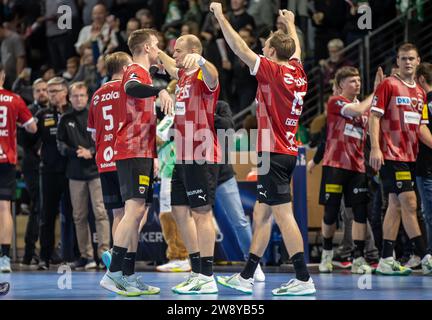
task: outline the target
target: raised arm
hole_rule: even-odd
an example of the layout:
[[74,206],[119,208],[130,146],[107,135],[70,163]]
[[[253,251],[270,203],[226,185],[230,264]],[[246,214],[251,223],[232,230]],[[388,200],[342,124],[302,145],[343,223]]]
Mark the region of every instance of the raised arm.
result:
[[176,67],[176,63],[174,59],[167,55],[164,51],[160,50],[158,54],[158,56],[163,65],[170,76],[175,79],[178,79],[178,75],[177,74],[178,68]]
[[287,34],[294,40],[296,49],[293,55],[292,54],[292,58],[301,59],[301,48],[300,41],[297,34],[295,23],[295,18],[294,13],[288,10],[284,9],[285,10],[279,10],[279,14],[282,18],[282,20],[285,25],[287,30]]
[[220,26],[225,39],[228,44],[234,53],[252,70],[254,67],[257,60],[257,54],[250,49],[245,42],[240,36],[232,27],[228,21],[225,17],[222,10],[222,4],[213,2],[210,6],[210,10],[215,16]]
[[377,70],[375,77],[374,86],[374,92],[370,95],[363,101],[357,104],[348,104],[344,106],[343,111],[343,115],[351,117],[355,117],[361,115],[371,107],[372,102],[375,92],[376,89],[385,77],[383,71],[381,67],[380,66]]

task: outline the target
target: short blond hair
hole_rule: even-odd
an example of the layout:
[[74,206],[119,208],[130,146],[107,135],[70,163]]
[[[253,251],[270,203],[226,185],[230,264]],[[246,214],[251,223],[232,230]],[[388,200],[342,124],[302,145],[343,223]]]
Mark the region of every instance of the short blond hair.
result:
[[131,59],[130,55],[124,52],[114,52],[116,53],[109,54],[105,56],[105,63],[107,70],[108,74],[112,76],[113,75],[117,73],[121,72],[123,67],[128,65],[131,61]]
[[282,61],[288,61],[294,53],[296,49],[296,45],[293,39],[288,35],[282,31],[279,30],[271,34],[269,40],[269,46],[274,48],[275,49],[277,58]]
[[66,90],[68,89],[67,82],[64,78],[60,77],[55,77],[51,79],[47,82],[48,87],[49,86],[54,85],[59,85],[63,86]]

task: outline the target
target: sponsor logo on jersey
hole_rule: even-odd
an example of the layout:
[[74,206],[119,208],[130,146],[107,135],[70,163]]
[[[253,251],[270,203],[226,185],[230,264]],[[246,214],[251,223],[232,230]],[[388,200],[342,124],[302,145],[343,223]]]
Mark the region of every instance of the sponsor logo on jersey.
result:
[[396,98],[396,104],[399,105],[409,105],[407,106],[411,105],[411,99],[410,97],[398,96]]
[[395,172],[396,181],[397,180],[401,180],[405,181],[408,180],[412,180],[411,173],[410,171],[398,171],[400,172]]
[[100,98],[99,95],[95,95],[93,99],[93,104],[96,106],[99,102]]
[[11,96],[0,94],[0,102],[12,102],[13,98],[13,96]]
[[149,176],[141,175],[139,175],[139,185],[144,185],[149,186],[150,180]]
[[334,184],[326,184],[325,187],[325,192],[328,193],[342,193],[343,188],[342,185]]
[[51,118],[47,118],[45,119],[44,120],[44,127],[54,126],[55,124],[55,119]]
[[112,91],[108,93],[102,95],[102,100],[101,100],[102,102],[110,100],[117,99],[119,98],[119,92],[117,91]]

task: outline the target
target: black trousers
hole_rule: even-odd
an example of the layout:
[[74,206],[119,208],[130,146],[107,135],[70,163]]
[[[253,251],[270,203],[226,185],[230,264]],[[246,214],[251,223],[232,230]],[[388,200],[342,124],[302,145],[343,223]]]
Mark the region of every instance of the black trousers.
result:
[[40,199],[40,181],[39,170],[29,170],[23,172],[24,176],[24,180],[26,184],[30,197],[31,203],[31,209],[26,228],[25,237],[25,252],[24,256],[27,258],[31,258],[35,253],[36,242],[37,242],[39,235],[39,219],[41,206]]
[[40,255],[41,260],[48,262],[54,250],[55,244],[55,224],[56,218],[61,209],[65,215],[72,216],[72,208],[68,184],[68,181],[64,173],[43,172],[45,173],[41,173],[41,196],[42,208],[40,216],[40,244],[41,248]]

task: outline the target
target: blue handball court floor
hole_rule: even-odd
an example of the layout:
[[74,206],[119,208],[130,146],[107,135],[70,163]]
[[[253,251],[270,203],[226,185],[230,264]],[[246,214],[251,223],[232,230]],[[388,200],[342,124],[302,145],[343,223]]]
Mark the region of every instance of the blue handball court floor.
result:
[[[0,274],[0,282],[8,281],[11,285],[10,292],[6,295],[1,297],[1,300],[39,300],[43,299],[70,300],[121,300],[125,299],[164,300],[268,300],[402,300],[432,300],[432,277],[423,276],[420,271],[415,271],[412,275],[396,277],[369,275],[365,276],[353,275],[346,271],[336,271],[331,274],[319,274],[315,271],[311,274],[317,290],[316,295],[305,297],[273,297],[270,290],[277,287],[282,283],[286,282],[295,275],[291,272],[278,272],[266,269],[266,281],[262,283],[256,282],[253,295],[246,295],[219,285],[219,294],[215,295],[186,296],[173,294],[170,288],[185,279],[188,273],[173,273],[139,272],[146,283],[162,288],[160,294],[152,296],[143,296],[136,298],[126,298],[107,291],[99,286],[99,282],[103,275],[104,271],[82,272],[62,272],[63,269],[46,271],[21,271],[17,270],[9,274]],[[231,270],[217,268],[215,275],[227,275],[232,274]]]

